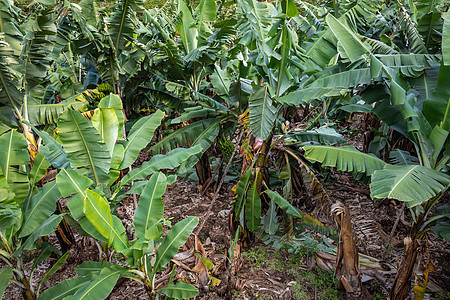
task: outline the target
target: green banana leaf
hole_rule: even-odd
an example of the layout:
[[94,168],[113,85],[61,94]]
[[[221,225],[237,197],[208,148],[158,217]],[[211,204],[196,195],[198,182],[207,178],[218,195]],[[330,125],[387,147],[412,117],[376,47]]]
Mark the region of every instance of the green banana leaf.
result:
[[250,123],[250,127],[252,130],[252,134],[265,140],[269,135],[273,128],[275,124],[276,114],[276,108],[269,94],[268,87],[266,86],[253,86],[253,94],[249,97],[250,118],[249,116]]
[[60,300],[64,299],[69,296],[73,295],[77,290],[82,290],[93,280],[94,274],[86,276],[81,276],[67,279],[62,281],[56,285],[46,290],[39,296],[38,300],[46,300],[50,299],[55,300]]
[[158,154],[176,149],[178,145],[183,146],[189,146],[208,128],[209,128],[219,120],[215,118],[213,119],[206,119],[200,120],[176,130],[165,137],[156,143],[148,150]]
[[198,145],[202,146],[202,151],[197,154],[190,157],[181,164],[178,170],[178,174],[185,174],[198,162],[200,158],[206,150],[208,150],[218,135],[220,127],[219,125],[220,121],[218,120],[201,133],[191,145],[191,147]]
[[39,289],[41,285],[48,280],[50,276],[51,276],[61,268],[66,261],[70,253],[70,251],[67,251],[66,253],[59,258],[57,262],[53,264],[53,265],[50,269],[42,278],[39,284]]
[[216,21],[216,4],[215,0],[201,0],[197,8],[200,15],[200,21],[202,21],[211,22]]
[[154,268],[153,272],[154,274],[168,263],[178,251],[181,246],[185,243],[192,232],[199,222],[198,218],[193,216],[189,216],[176,224],[173,227],[167,234],[164,239],[162,243],[158,248],[156,254],[156,259],[154,264]]
[[254,182],[248,191],[245,206],[245,218],[248,229],[252,232],[256,232],[259,228],[261,217],[261,201],[260,197],[256,188],[256,182]]
[[338,171],[345,171],[363,173],[367,175],[372,175],[375,170],[380,170],[384,168],[386,164],[385,162],[373,155],[362,153],[352,146],[339,147],[325,146],[320,145],[316,146],[309,145],[302,148],[305,150],[305,157],[310,161],[315,162],[317,161],[328,167],[336,167]]
[[81,113],[69,109],[60,115],[58,122],[58,130],[65,152],[67,153],[72,167],[78,169],[89,176],[97,186],[101,183],[108,183],[108,173],[111,161],[111,155],[97,130],[93,126],[91,121],[87,120]]
[[398,165],[411,165],[418,164],[417,162],[417,158],[413,156],[408,152],[403,150],[398,149],[394,149],[396,150],[390,151],[389,156],[391,164]]
[[[242,209],[245,202],[246,196],[247,191],[250,184],[251,177],[252,173],[253,165],[249,167],[241,177],[237,185],[235,193],[235,197],[233,199],[233,204],[235,215],[237,221],[239,217]],[[243,222],[243,220],[240,221]]]
[[103,269],[106,268],[113,270],[122,270],[124,275],[128,272],[129,268],[125,266],[121,266],[110,262],[104,261],[99,262],[91,261],[86,261],[76,267],[76,273],[80,276],[86,276],[90,274],[94,274],[96,275],[100,274]]
[[136,33],[138,28],[136,28],[138,23],[136,17],[136,11],[142,10],[141,6],[143,2],[142,0],[124,0],[118,2],[115,6],[115,10],[111,14],[106,20],[108,25],[108,31],[113,42],[114,48],[117,56],[120,54],[121,50],[124,50],[128,39],[133,38],[133,34]]
[[200,145],[187,149],[185,148],[177,148],[171,151],[164,155],[157,155],[153,156],[150,160],[145,162],[138,168],[132,170],[125,175],[120,182],[118,189],[130,183],[135,180],[141,180],[145,179],[148,175],[152,174],[162,169],[172,169],[177,167],[183,162],[191,156],[199,153],[202,149]]
[[269,208],[265,216],[262,217],[262,223],[264,227],[266,232],[270,235],[274,235],[276,232],[278,228],[278,218],[276,212],[276,208],[274,200],[270,201]]
[[298,209],[293,206],[293,205],[289,203],[289,201],[282,197],[278,192],[269,190],[265,190],[267,191],[264,191],[272,200],[290,215],[297,218],[302,218],[302,216],[298,210]]
[[450,184],[450,176],[432,169],[418,165],[406,165],[396,166],[388,165],[382,170],[376,170],[373,174],[370,186],[372,199],[379,199],[388,198],[395,199],[406,202],[409,208],[422,204],[440,192],[448,188]]
[[30,91],[35,86],[44,82],[47,72],[51,65],[51,58],[49,54],[52,52],[53,47],[53,43],[51,39],[56,33],[55,10],[51,8],[46,8],[41,10],[34,16],[29,21],[26,27],[26,34],[23,40],[23,43],[21,55],[21,71],[24,76],[23,80],[24,80],[27,91]]
[[193,298],[197,296],[199,292],[198,291],[193,285],[182,282],[179,282],[175,284],[169,284],[165,287],[161,289],[158,293],[162,293],[171,298],[178,299],[184,299]]
[[443,26],[442,39],[442,48],[443,62],[445,66],[450,66],[450,15],[446,14]]
[[67,197],[72,196],[67,203],[67,205],[74,219],[76,219],[82,228],[88,235],[106,243],[107,239],[101,235],[87,219],[83,211],[84,205],[84,199],[86,196],[86,189],[92,186],[93,182],[88,177],[81,175],[78,171],[71,169],[61,169],[56,178],[57,185],[63,197]]
[[122,143],[124,147],[124,157],[122,163],[118,169],[123,169],[128,167],[135,162],[140,152],[151,140],[156,129],[160,124],[165,114],[160,109],[153,114],[149,116],[140,119],[134,124],[129,133],[128,137],[128,141]]
[[118,138],[119,140],[123,140],[123,126],[125,122],[125,118],[123,112],[123,106],[121,98],[117,95],[113,94],[109,94],[100,100],[99,105],[98,103],[98,108],[102,109],[103,108],[110,108],[114,109],[115,112],[119,122],[118,129]]
[[33,165],[30,171],[29,177],[31,186],[34,186],[34,184],[43,178],[46,174],[47,170],[50,165],[50,164],[43,154],[39,152],[34,159]]
[[18,251],[19,252],[21,252],[21,249],[30,250],[35,249],[35,241],[36,241],[38,237],[43,236],[49,235],[50,233],[54,232],[61,221],[63,216],[62,214],[58,215],[53,215],[51,216],[42,223],[39,226],[25,241],[24,243]]
[[13,273],[13,268],[11,267],[3,267],[1,268],[0,269],[0,299],[2,298],[5,290],[8,285],[10,280],[12,279]]
[[100,108],[102,109],[97,108],[94,113],[91,120],[93,125],[98,132],[101,136],[105,145],[111,156],[113,155],[114,147],[118,138],[118,134],[119,122],[118,118],[114,109],[110,108]]
[[14,130],[11,130],[0,136],[0,166],[2,170],[10,189],[15,193],[15,200],[20,206],[28,195],[29,189],[29,180],[25,168],[30,162],[30,158],[27,149],[28,145],[23,135]]
[[139,201],[135,211],[133,222],[135,226],[135,234],[137,238],[143,238],[148,230],[160,221],[163,216],[164,210],[164,204],[162,198],[166,190],[167,181],[166,177],[163,173],[159,172],[152,175],[144,189],[139,199]]
[[352,62],[358,59],[363,55],[369,53],[369,49],[363,44],[351,30],[337,19],[331,14],[327,14],[326,21],[331,30],[334,34],[337,37],[349,58]]
[[448,83],[448,79],[450,75],[450,66],[446,66],[442,63],[439,70],[438,81],[436,87],[428,99],[425,100],[423,104],[423,112],[426,118],[432,127],[436,125],[442,126],[442,128],[450,132],[450,86]]
[[318,78],[310,84],[296,91],[290,93],[285,96],[278,98],[277,101],[288,105],[298,105],[309,102],[314,99],[318,99],[324,96],[333,97],[339,97],[354,87],[361,84],[370,84],[372,81],[371,72],[371,68],[362,68],[324,75]]
[[78,288],[75,293],[71,295],[64,298],[66,300],[98,299],[99,300],[104,299],[110,294],[120,276],[123,271],[121,270],[112,270],[108,268],[104,268],[100,273],[92,276],[89,281],[87,285],[83,285]]
[[19,109],[21,106],[24,98],[22,89],[21,89],[19,84],[20,80],[20,74],[11,67],[18,64],[17,58],[16,60],[13,49],[6,43],[2,42],[0,45],[0,103],[15,109]]
[[[337,131],[332,128],[326,127],[322,127],[309,131],[304,131],[292,132],[286,135],[289,138],[293,140],[292,143],[313,142],[324,144],[343,144],[347,141]],[[288,144],[292,142],[289,141]]]
[[22,229],[19,234],[19,238],[26,236],[34,232],[51,214],[55,212],[56,207],[56,203],[61,196],[60,192],[58,189],[56,181],[52,181],[44,185],[41,191],[34,195],[29,202],[28,207],[25,211],[24,220],[22,227]]
[[28,110],[29,122],[35,126],[56,123],[59,115],[69,108],[73,109],[77,111],[82,112],[87,109],[87,102],[71,101],[65,100],[61,102],[54,104],[28,104]]
[[37,129],[30,123],[26,121],[22,121],[26,124],[31,127],[36,134],[41,138],[43,142],[46,146],[40,146],[39,149],[41,153],[45,156],[50,164],[54,167],[58,169],[63,168],[67,168],[70,166],[70,162],[67,156],[67,153],[65,153],[61,144],[51,137],[48,133],[44,131],[40,131]]
[[182,41],[182,43],[185,49],[186,54],[190,54],[188,53],[196,48],[197,48],[197,41],[198,33],[197,29],[195,25],[196,24],[189,8],[183,0],[178,0],[178,10],[177,12],[180,16],[174,25],[178,32]]
[[[87,188],[83,208],[86,218],[101,235],[108,239],[108,244],[114,247],[115,251],[119,252],[127,248],[128,248],[128,241],[125,232],[125,228],[114,221],[113,215],[111,215],[109,204],[102,196],[88,189]],[[119,223],[122,224],[120,221],[119,219]]]

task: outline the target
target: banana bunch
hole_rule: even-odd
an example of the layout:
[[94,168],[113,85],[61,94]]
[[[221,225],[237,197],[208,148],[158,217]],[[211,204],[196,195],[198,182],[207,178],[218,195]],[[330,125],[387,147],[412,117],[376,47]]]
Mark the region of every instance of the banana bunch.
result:
[[234,146],[233,142],[222,137],[218,141],[218,143],[222,152],[226,159],[230,159],[231,156],[234,150]]

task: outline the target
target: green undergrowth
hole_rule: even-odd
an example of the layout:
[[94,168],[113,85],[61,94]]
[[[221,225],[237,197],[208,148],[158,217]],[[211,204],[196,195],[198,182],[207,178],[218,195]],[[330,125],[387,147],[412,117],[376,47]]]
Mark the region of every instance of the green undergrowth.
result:
[[[266,246],[264,247],[254,247],[243,253],[243,256],[247,259],[248,263],[252,265],[255,271],[263,270],[269,273],[273,270],[282,273],[282,277],[279,273],[275,276],[281,276],[284,284],[290,283],[290,288],[292,292],[293,299],[302,300],[312,299],[335,300],[340,299],[342,293],[336,289],[336,282],[333,273],[317,268],[310,270],[306,270],[302,271],[300,268],[304,258],[306,257],[306,251],[300,251],[297,253],[289,253],[284,249],[276,250],[271,247]],[[262,299],[267,295],[258,295],[258,299]]]

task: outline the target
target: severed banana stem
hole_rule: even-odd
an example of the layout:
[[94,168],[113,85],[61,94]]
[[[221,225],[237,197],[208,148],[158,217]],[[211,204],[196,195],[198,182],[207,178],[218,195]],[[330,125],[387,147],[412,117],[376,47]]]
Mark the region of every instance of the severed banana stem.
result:
[[353,235],[350,212],[346,206],[339,201],[331,206],[331,213],[335,216],[335,220],[340,231],[339,238],[339,243],[337,248],[336,267],[336,276],[338,280],[338,288],[345,288],[346,292],[357,296],[361,295],[361,276],[359,258]]

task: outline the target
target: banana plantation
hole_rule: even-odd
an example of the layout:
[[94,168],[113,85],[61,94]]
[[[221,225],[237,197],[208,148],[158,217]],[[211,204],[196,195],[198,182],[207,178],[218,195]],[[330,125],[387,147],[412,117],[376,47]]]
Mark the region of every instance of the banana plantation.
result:
[[450,299],[450,263],[450,28],[449,1],[315,0],[178,0],[156,1],[132,0],[32,0],[26,1],[0,0],[0,299],[308,299]]

